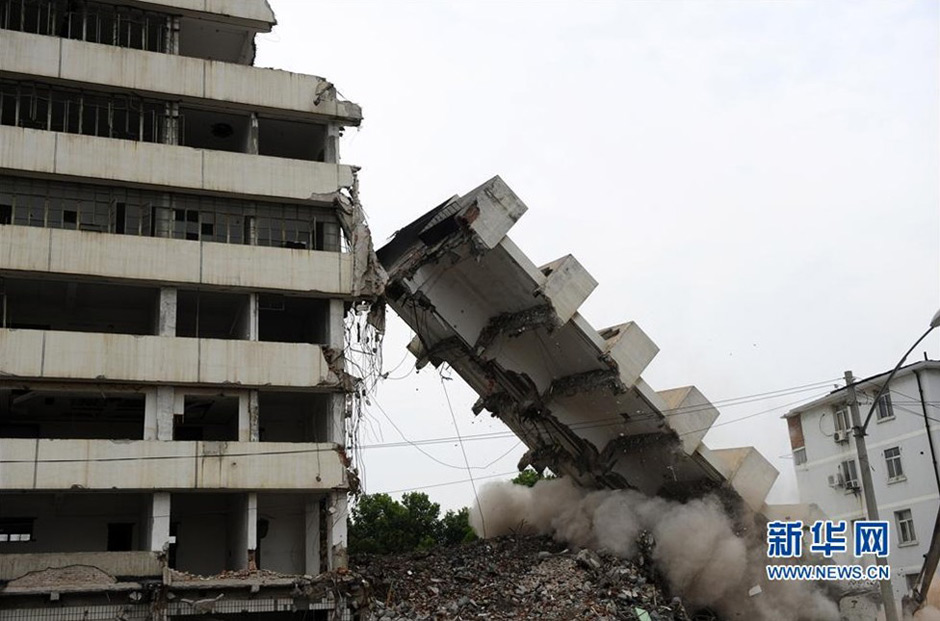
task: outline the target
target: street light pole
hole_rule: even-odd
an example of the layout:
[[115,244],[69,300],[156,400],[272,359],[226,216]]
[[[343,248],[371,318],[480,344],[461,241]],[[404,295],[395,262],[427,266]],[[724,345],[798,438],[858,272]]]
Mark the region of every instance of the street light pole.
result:
[[[879,519],[878,511],[865,439],[868,426],[881,398],[888,390],[888,385],[909,355],[932,331],[940,325],[940,309],[932,317],[928,328],[901,358],[881,386],[875,397],[863,424],[860,419],[854,381],[851,371],[846,371],[845,375],[853,428],[868,519],[873,521]],[[940,515],[938,515],[937,524],[928,554],[928,561],[919,575],[917,587],[914,592],[915,604],[917,608],[922,603],[937,563],[936,557],[940,556]],[[898,612],[895,602],[890,580],[881,580],[880,586],[886,621],[898,621]],[[876,564],[885,565],[887,560],[876,556]]]

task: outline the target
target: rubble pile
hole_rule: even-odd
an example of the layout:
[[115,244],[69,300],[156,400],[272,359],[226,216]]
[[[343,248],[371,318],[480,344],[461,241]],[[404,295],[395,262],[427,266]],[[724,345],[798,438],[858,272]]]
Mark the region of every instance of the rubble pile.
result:
[[660,621],[673,620],[693,621],[715,619],[710,613],[688,614],[680,600],[665,593],[643,552],[635,562],[617,557],[604,551],[570,550],[548,537],[528,536],[506,536],[423,552],[388,556],[368,555],[353,558],[354,569],[369,581],[374,598],[373,613],[376,619],[530,619],[549,620],[594,619]]

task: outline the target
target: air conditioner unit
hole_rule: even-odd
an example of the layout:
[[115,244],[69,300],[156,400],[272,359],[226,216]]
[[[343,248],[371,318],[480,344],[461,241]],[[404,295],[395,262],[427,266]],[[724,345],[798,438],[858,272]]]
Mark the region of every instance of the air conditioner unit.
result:
[[837,443],[843,443],[848,441],[849,437],[849,432],[846,430],[836,430],[834,434],[834,441]]
[[845,485],[844,477],[841,472],[828,476],[828,483],[830,487],[837,488],[843,488]]

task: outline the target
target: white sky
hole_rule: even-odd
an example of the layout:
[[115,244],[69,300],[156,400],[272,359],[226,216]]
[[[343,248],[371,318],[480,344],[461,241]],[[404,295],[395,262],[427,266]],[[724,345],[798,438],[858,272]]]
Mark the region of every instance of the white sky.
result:
[[[499,173],[530,209],[509,234],[537,265],[573,253],[600,284],[581,311],[597,329],[634,319],[661,349],[643,377],[657,390],[694,383],[713,402],[836,380],[849,368],[859,377],[889,369],[923,331],[940,304],[940,208],[938,2],[811,2],[447,2],[270,0],[281,25],[258,39],[257,64],[328,77],[345,97],[363,106],[365,121],[343,139],[342,161],[360,166],[361,191],[377,246],[425,211]],[[412,335],[397,318],[389,324],[384,358],[394,380],[381,383],[362,437],[362,445],[402,443],[387,414],[411,442],[455,436],[438,371],[428,368],[416,375],[403,347]],[[705,443],[714,448],[753,444],[782,471],[771,500],[797,500],[783,412],[827,391],[825,386],[774,399],[760,398],[725,407]],[[468,479],[459,445],[452,441],[421,446],[445,467],[408,445],[364,450],[366,492],[394,491]],[[498,421],[469,412],[475,397],[456,375],[446,386],[461,434],[504,434],[464,443],[471,467],[478,478],[513,471],[523,449]],[[424,489],[446,509],[473,502],[467,482]],[[940,329],[914,355],[940,358]]]

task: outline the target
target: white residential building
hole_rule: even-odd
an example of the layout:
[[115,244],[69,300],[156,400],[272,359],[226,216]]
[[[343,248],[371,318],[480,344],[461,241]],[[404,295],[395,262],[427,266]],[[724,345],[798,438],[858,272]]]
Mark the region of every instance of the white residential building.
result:
[[[880,518],[890,522],[890,558],[895,596],[899,603],[922,567],[923,557],[929,547],[940,503],[940,473],[937,462],[940,445],[940,361],[920,361],[900,369],[874,411],[866,438],[866,443]],[[866,514],[846,389],[841,387],[826,396],[792,410],[784,416],[788,423],[801,503],[816,503],[829,519],[851,521],[866,518]],[[862,423],[888,372],[856,382],[856,388]],[[844,562],[856,563],[850,556]]]
[[[338,145],[341,129],[361,123],[360,107],[337,98],[333,85],[319,77],[253,67],[255,34],[270,31],[276,20],[265,0],[0,0],[0,619],[154,619],[211,613],[287,613],[322,608],[323,592],[289,578],[252,579],[252,569],[272,570],[283,576],[313,576],[346,563],[346,498],[355,478],[346,454],[345,424],[356,382],[345,370],[345,320],[357,301],[373,297],[383,285],[356,195],[354,167],[339,164]],[[190,578],[224,574],[215,581]]]

